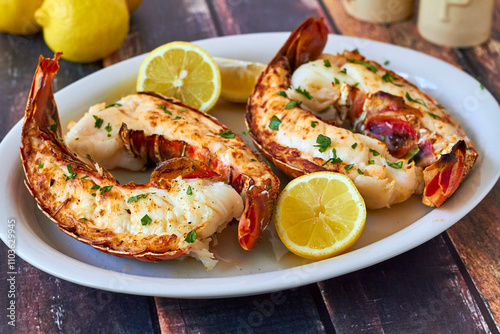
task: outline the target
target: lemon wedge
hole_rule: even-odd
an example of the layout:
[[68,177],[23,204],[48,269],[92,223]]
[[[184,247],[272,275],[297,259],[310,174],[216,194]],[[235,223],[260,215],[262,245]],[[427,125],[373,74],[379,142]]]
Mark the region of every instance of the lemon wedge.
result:
[[295,254],[305,258],[319,260],[331,257],[348,249],[360,236],[365,224],[366,216],[366,207],[363,199],[353,183],[346,175],[330,172],[318,172],[305,175],[292,180],[285,188],[279,197],[275,211],[275,225],[279,236],[287,248]]
[[220,98],[227,101],[241,103],[246,103],[250,94],[252,93],[258,78],[266,66],[265,64],[225,58],[215,57],[214,58],[220,70],[222,85]]
[[208,111],[217,103],[221,90],[221,79],[219,70],[217,64],[207,51],[197,45],[187,42],[176,41],[161,46],[155,49],[148,54],[141,64],[138,75],[136,87],[137,91],[151,91],[159,93],[166,96],[175,98],[191,106],[203,111]]

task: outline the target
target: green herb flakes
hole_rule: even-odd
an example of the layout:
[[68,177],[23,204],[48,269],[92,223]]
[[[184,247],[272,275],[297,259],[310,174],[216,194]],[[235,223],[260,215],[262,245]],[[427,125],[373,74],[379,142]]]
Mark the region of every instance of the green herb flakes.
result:
[[377,73],[378,69],[373,65],[369,64],[364,61],[361,60],[347,59],[348,62],[358,64],[364,66],[374,73]]
[[218,135],[224,138],[228,138],[230,139],[235,138],[235,134],[230,130],[229,129],[227,130],[222,131],[222,132]]
[[58,127],[58,126],[57,124],[53,124],[51,125],[50,126],[50,131],[54,133],[55,135]]
[[334,80],[335,84],[338,84],[336,85],[340,84],[340,83],[339,79],[335,77]]
[[122,104],[118,103],[113,103],[105,107],[105,109],[116,106],[122,106]]
[[196,240],[196,232],[197,231],[193,230],[189,232],[184,240],[185,241],[189,243],[194,243]]
[[44,167],[44,163],[41,163],[39,164],[37,169],[42,169]]
[[315,145],[312,147],[319,147],[319,152],[323,153],[324,152],[331,146],[331,139],[328,137],[321,134],[319,134],[316,140],[316,143],[319,145]]
[[66,177],[66,181],[71,180],[69,179],[74,179],[77,175],[74,171],[70,163],[69,165],[68,163],[67,167],[67,171],[68,169],[69,176]]
[[423,100],[419,99],[413,99],[407,91],[405,96],[408,100],[408,101],[416,103],[426,107],[427,109],[427,106]]
[[336,149],[334,148],[332,149],[333,157],[329,159],[323,164],[321,165],[323,166],[329,163],[329,162],[333,164],[340,163],[342,162],[342,159],[338,157],[337,158]]
[[399,87],[402,87],[402,85],[394,83],[394,80],[398,80],[398,78],[394,76],[388,71],[382,76],[382,79],[386,82],[391,83]]
[[395,169],[401,169],[403,165],[403,161],[400,161],[396,163],[392,163],[386,160],[387,165]]
[[284,91],[279,91],[278,94],[279,95],[286,98],[287,96],[286,92]]
[[345,166],[344,167],[345,171],[349,171],[353,166],[355,164],[349,164]]
[[298,101],[292,100],[293,101],[289,101],[286,106],[285,109],[291,109],[295,107],[300,106],[302,103],[302,101]]
[[193,194],[191,186],[188,186],[186,193],[188,195],[192,195]]
[[438,115],[430,112],[428,112],[429,115],[435,119],[440,119],[442,118]]
[[363,175],[364,175],[363,171],[362,171],[358,168],[357,170],[358,174]]
[[378,156],[381,154],[379,152],[373,149],[369,149],[369,153],[370,151],[373,155],[374,156]]
[[324,59],[323,61],[324,65],[326,68],[330,68],[331,66],[331,64],[329,60],[328,59]]
[[90,190],[96,190],[102,188],[98,185],[96,184],[90,188],[92,189]]
[[352,150],[353,149],[357,149],[356,148],[358,144],[356,141],[355,143],[351,145]]
[[101,128],[102,125],[104,121],[103,119],[95,115],[93,115],[93,117],[95,120],[95,122],[94,127],[97,128]]
[[295,89],[295,91],[306,97],[308,100],[312,100],[313,98],[311,94],[306,90],[305,89],[301,89],[300,86],[299,87]]
[[314,128],[319,124],[319,121],[311,121],[311,127]]
[[108,186],[102,187],[100,191],[100,193],[101,195],[109,191],[110,191],[113,186],[114,185],[110,185]]
[[141,223],[143,226],[150,225],[152,222],[152,220],[147,214],[145,215],[141,218]]
[[281,123],[280,119],[277,116],[273,115],[269,124],[268,127],[273,130],[277,131],[279,130],[279,126]]

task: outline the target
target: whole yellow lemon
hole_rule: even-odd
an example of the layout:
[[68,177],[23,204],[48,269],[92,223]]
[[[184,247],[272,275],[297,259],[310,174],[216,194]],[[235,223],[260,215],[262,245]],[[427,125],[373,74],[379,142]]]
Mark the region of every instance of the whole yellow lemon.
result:
[[40,6],[43,0],[0,0],[0,32],[5,32],[20,35],[25,35],[34,33],[39,31],[42,28],[35,22],[34,15],[35,10]]
[[44,40],[53,52],[63,51],[62,58],[76,62],[91,62],[101,59],[117,50],[128,34],[129,26],[129,11],[125,0],[45,0],[42,5],[35,13],[36,22],[43,27]]

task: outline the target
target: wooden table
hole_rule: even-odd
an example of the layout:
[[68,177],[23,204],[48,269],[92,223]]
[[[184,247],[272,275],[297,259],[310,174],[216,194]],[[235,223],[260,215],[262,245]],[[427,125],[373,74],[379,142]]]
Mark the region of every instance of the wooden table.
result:
[[[16,327],[7,326],[6,315],[8,283],[6,260],[0,261],[0,307],[1,311],[0,332],[35,333],[335,333],[498,333],[500,322],[500,186],[498,182],[487,197],[469,214],[445,232],[413,250],[374,266],[339,277],[279,293],[237,298],[206,300],[189,300],[139,296],[108,292],[76,285],[45,273],[18,258]],[[194,40],[225,35],[275,31],[291,31],[308,16],[325,17],[331,33],[361,37],[395,44],[414,49],[444,60],[477,77],[499,100],[500,87],[500,0],[496,0],[491,40],[485,44],[471,49],[457,49],[434,46],[420,37],[416,28],[416,16],[408,21],[384,25],[362,23],[348,16],[338,0],[309,0],[291,1],[267,0],[146,0],[131,16],[130,33],[119,50],[101,62],[82,64],[61,61],[61,69],[55,82],[55,91],[101,68],[147,51],[172,40]],[[0,103],[3,115],[0,121],[0,140],[23,115],[28,91],[39,54],[52,55],[40,34],[24,37],[0,34]],[[0,258],[7,259],[7,247],[0,242]]]

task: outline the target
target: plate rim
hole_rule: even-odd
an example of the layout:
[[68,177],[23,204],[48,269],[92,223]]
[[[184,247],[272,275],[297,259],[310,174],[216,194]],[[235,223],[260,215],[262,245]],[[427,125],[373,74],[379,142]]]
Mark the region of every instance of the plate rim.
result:
[[[135,275],[98,267],[80,261],[58,251],[42,241],[43,247],[47,254],[55,255],[59,262],[77,266],[79,270],[96,273],[92,279],[78,279],[77,275],[70,275],[66,272],[60,273],[57,266],[44,264],[32,260],[40,255],[34,256],[25,249],[16,249],[16,253],[27,262],[41,270],[59,278],[81,285],[102,290],[139,295],[181,298],[216,298],[244,296],[270,292],[292,288],[332,278],[365,268],[401,254],[422,244],[443,232],[468,214],[491,190],[500,176],[500,166],[496,166],[494,179],[457,211],[453,212],[453,223],[446,223],[435,229],[430,237],[417,228],[431,216],[442,216],[446,218],[450,215],[446,210],[435,209],[401,230],[378,241],[353,251],[325,260],[280,270],[236,276],[209,278],[167,278]],[[364,41],[402,50],[439,63],[472,78],[469,74],[442,60],[412,49],[386,43],[361,38],[329,34],[329,40],[336,39],[351,41]],[[70,84],[55,93],[56,99],[82,80],[91,80],[105,71],[124,66],[130,66],[129,63],[138,62],[148,54],[144,53],[122,61],[96,71]],[[381,257],[363,257],[363,253],[378,248],[380,243],[387,243],[409,233],[413,235],[412,242],[398,248],[396,252],[387,249]],[[196,44],[209,44],[215,40],[220,41],[225,39],[260,38],[267,36],[284,40],[289,36],[290,32],[262,32],[256,33],[216,37],[193,41]],[[23,119],[17,122],[0,143],[0,157],[7,151],[18,150],[18,146],[9,150],[6,143],[15,142],[20,144],[20,137]],[[334,264],[346,258],[355,259],[341,270],[324,270],[319,274],[310,275],[318,265],[327,261]],[[108,283],[104,284],[99,278],[103,273],[112,276],[119,281],[129,283],[123,287]],[[225,282],[223,291],[204,290],[195,286],[221,285],[221,281]],[[169,286],[172,281],[176,289],[159,291],[154,290],[160,285]],[[17,220],[24,232],[36,236],[28,227]],[[2,230],[0,236],[5,244],[7,239],[6,233]],[[6,178],[0,176],[0,185],[6,185]],[[16,154],[15,164],[20,161],[19,154]],[[179,283],[184,283],[182,289],[179,288]],[[0,194],[0,202],[2,198],[6,194]],[[148,285],[140,281],[148,280]],[[490,94],[491,98],[496,102],[495,98]],[[249,281],[253,284],[243,284]],[[192,282],[198,283],[193,286]]]

